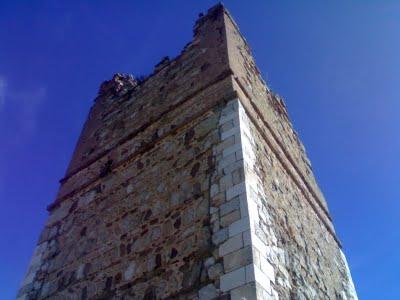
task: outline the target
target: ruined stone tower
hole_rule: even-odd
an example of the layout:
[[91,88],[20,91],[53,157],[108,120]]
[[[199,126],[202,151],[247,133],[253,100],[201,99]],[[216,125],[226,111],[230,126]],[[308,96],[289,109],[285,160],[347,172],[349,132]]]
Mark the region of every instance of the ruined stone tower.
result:
[[102,84],[81,134],[71,161],[55,201],[48,208],[49,218],[41,234],[26,276],[18,295],[19,299],[329,299],[357,299],[351,277],[324,198],[318,187],[304,149],[290,122],[284,103],[270,91],[261,77],[244,38],[232,18],[222,5],[217,5],[196,21],[193,39],[175,59],[161,61],[150,76],[139,82],[132,77],[118,74],[112,79]]

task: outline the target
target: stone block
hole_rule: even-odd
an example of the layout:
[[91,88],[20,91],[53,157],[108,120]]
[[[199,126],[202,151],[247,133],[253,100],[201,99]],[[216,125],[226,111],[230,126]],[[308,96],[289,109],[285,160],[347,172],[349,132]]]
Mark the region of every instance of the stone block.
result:
[[220,278],[220,288],[222,292],[225,292],[233,289],[246,283],[246,276],[245,267],[241,268],[225,274]]
[[263,255],[260,255],[260,268],[263,273],[270,279],[270,281],[274,283],[275,281],[275,272],[274,268]]
[[238,235],[232,237],[227,240],[222,244],[220,245],[219,250],[219,254],[220,256],[224,256],[227,254],[237,250],[243,247],[243,241],[242,234],[238,234]]
[[235,235],[250,229],[249,217],[245,217],[229,225],[229,237],[231,237]]
[[218,278],[223,274],[224,274],[224,269],[221,263],[217,263],[209,267],[207,272],[208,276],[211,280],[214,280]]
[[[231,153],[231,154],[226,156],[223,158],[219,160],[218,167],[221,170],[232,165],[233,163],[237,161],[236,158],[235,153]],[[224,173],[227,174],[231,174],[229,173]]]
[[241,218],[241,215],[239,210],[236,210],[222,217],[221,218],[220,223],[221,227],[226,227],[233,223]]
[[236,197],[228,201],[220,206],[220,215],[223,216],[230,213],[235,210],[239,210],[240,208],[240,201],[239,197]]
[[242,183],[235,185],[227,190],[226,193],[227,200],[229,200],[236,196],[241,195],[239,194],[245,193],[246,189],[246,185],[245,182],[242,182]]
[[228,174],[219,179],[219,186],[221,191],[226,190],[233,186],[233,182],[232,175],[230,174]]
[[223,242],[228,239],[228,228],[224,228],[220,230],[219,231],[212,235],[212,241],[214,245],[218,245],[222,243]]
[[243,241],[243,245],[245,246],[253,244],[251,242],[251,231],[249,230],[242,232]]
[[223,259],[225,272],[229,272],[231,271],[247,265],[253,262],[253,258],[251,245],[240,249],[225,255]]
[[226,157],[232,154],[233,153],[239,152],[240,151],[241,153],[242,147],[240,143],[237,143],[233,145],[228,148],[224,149],[222,154],[224,158],[225,157]]
[[208,285],[201,288],[198,293],[199,300],[210,300],[215,299],[218,295],[219,294],[218,291],[213,284],[208,284]]
[[221,125],[227,122],[232,121],[239,120],[239,115],[238,113],[234,111],[229,111],[231,112],[222,113],[222,114],[219,121],[219,125]]
[[204,262],[205,269],[206,267],[207,269],[213,265],[215,264],[215,259],[212,255],[211,257],[208,257]]
[[231,129],[224,132],[221,132],[221,140],[224,140],[230,137],[231,136],[235,135],[236,133],[240,133],[240,128],[236,127],[232,128]]
[[230,292],[231,296],[231,300],[260,300],[264,298],[257,298],[257,294],[256,287],[255,283],[249,283],[242,286],[238,287],[234,289]]
[[219,130],[220,128],[220,132],[224,132],[231,129],[231,128],[235,127],[234,124],[233,120],[230,120],[226,122],[221,125],[220,124]]

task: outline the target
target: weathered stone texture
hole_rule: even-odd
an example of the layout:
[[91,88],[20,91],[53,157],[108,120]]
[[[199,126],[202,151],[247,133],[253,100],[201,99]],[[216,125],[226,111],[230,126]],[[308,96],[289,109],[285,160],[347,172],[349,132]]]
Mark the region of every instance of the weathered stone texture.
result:
[[245,173],[249,183],[249,204],[252,198],[256,204],[252,213],[255,235],[262,242],[262,247],[255,246],[254,252],[255,264],[263,270],[263,256],[270,263],[269,267],[276,280],[271,280],[272,288],[284,299],[350,299],[354,297],[352,289],[347,286],[351,280],[341,253],[340,247],[316,214],[314,209],[310,206],[299,188],[293,181],[275,154],[266,144],[264,138],[253,124],[244,109],[242,109],[243,116],[241,126],[245,127],[243,138],[249,141],[241,143],[249,147]]
[[176,59],[164,58],[149,77],[139,81],[130,76],[117,74],[109,81],[103,83],[86,122],[56,199],[48,208],[50,215],[40,237],[26,276],[18,295],[19,299],[260,299],[357,299],[349,271],[323,197],[316,183],[303,147],[292,127],[283,102],[269,91],[256,68],[248,47],[230,16],[220,4],[196,21],[193,39]]

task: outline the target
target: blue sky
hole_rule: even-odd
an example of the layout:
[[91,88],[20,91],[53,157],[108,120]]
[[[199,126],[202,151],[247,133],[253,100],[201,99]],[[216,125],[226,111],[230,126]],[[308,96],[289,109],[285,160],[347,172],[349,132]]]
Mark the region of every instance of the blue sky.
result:
[[[396,299],[399,293],[400,199],[400,1],[300,1],[230,1],[225,2],[251,46],[258,65],[271,89],[284,98],[294,125],[305,145],[320,185],[327,199],[339,237],[343,243],[360,299]],[[84,121],[101,82],[118,71],[139,75],[150,73],[154,65],[165,55],[175,56],[191,38],[193,25],[198,14],[213,5],[215,1],[67,1],[0,1],[0,299],[13,299],[24,274],[38,236],[47,216],[45,206],[53,201],[58,187],[58,180],[63,176]]]

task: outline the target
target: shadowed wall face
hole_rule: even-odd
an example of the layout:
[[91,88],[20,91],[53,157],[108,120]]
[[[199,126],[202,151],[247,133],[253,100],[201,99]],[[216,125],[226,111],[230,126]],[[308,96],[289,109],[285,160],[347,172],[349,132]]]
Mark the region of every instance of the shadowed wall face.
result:
[[357,299],[354,288],[322,194],[319,190],[303,147],[292,127],[284,103],[269,91],[260,77],[248,47],[231,17],[219,4],[196,22],[193,40],[175,60],[164,59],[146,80],[139,82],[132,77],[118,74],[102,85],[80,137],[73,157],[56,199],[49,207],[50,215],[39,241],[19,294],[20,299],[70,298],[173,299],[275,299],[301,298]]

